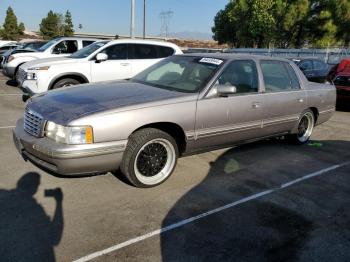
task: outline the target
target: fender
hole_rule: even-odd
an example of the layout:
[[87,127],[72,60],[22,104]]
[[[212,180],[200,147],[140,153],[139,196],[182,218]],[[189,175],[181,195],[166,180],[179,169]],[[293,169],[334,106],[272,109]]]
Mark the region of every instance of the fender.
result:
[[90,82],[88,78],[84,75],[80,73],[76,72],[65,72],[60,74],[59,74],[53,78],[50,82],[49,87],[48,85],[48,90],[50,90],[55,82],[60,78],[64,77],[65,76],[69,77],[70,76],[77,76],[82,78],[83,80],[84,78],[85,83],[89,83]]

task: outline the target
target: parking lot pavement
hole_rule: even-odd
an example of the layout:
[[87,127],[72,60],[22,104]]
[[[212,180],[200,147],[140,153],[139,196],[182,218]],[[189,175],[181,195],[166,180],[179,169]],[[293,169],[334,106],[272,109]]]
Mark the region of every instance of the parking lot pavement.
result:
[[[0,256],[6,260],[14,260],[28,256],[34,261],[71,261],[119,244],[126,246],[106,254],[98,253],[94,261],[304,261],[350,261],[350,164],[327,171],[329,167],[350,161],[350,112],[336,112],[330,121],[316,128],[309,145],[294,146],[278,140],[269,140],[230,149],[220,150],[180,159],[175,172],[166,183],[151,189],[138,189],[126,184],[120,176],[111,174],[81,178],[58,178],[47,174],[21,159],[13,145],[11,128],[0,129],[0,223],[7,226],[0,226]],[[24,113],[20,95],[0,96],[0,116],[1,126],[11,126]],[[259,196],[168,231],[148,238],[146,234],[228,204],[252,196]],[[326,171],[285,188],[279,186],[321,170]],[[15,87],[8,87],[0,77],[0,93],[19,93]],[[60,188],[63,194],[62,202],[58,190],[44,193],[46,189]],[[257,194],[268,191],[263,197]],[[127,241],[137,238],[134,244]],[[39,174],[28,174],[32,170]]]

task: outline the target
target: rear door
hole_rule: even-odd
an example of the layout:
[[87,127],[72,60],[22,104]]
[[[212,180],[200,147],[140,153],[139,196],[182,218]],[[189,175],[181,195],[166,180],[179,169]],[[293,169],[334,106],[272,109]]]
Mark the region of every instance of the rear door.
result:
[[231,62],[224,70],[218,79],[216,85],[228,85],[235,86],[237,90],[235,94],[224,97],[210,94],[215,93],[216,86],[213,86],[208,97],[198,101],[197,105],[196,124],[196,148],[203,148],[228,144],[243,140],[255,138],[260,136],[261,132],[263,112],[263,99],[262,95],[259,91],[259,85],[257,69],[255,61],[249,60],[236,60]]
[[264,93],[264,110],[263,129],[264,135],[271,135],[289,131],[294,128],[301,114],[306,108],[307,104],[306,97],[306,92],[301,87],[300,81],[297,76],[292,66],[287,62],[267,60],[262,60],[260,63],[263,77],[265,90]]
[[105,48],[101,53],[106,53],[109,58],[105,61],[98,62],[93,59],[90,61],[91,65],[91,76],[93,82],[100,81],[117,80],[130,78],[132,74],[132,68],[129,60],[128,59],[128,44],[115,44]]

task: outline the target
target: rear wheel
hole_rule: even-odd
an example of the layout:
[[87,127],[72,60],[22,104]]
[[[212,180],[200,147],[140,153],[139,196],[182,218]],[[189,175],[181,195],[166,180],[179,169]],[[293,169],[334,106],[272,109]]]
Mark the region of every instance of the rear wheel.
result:
[[178,148],[175,139],[167,133],[157,129],[151,128],[146,128],[132,134],[130,138],[126,149],[124,153],[123,160],[121,166],[121,171],[131,183],[137,187],[152,187],[160,184],[169,178],[175,168],[178,156]]
[[297,129],[297,133],[295,134],[290,135],[290,138],[293,143],[300,144],[305,144],[310,138],[311,137],[315,122],[315,118],[313,113],[311,110],[308,110],[304,111],[299,120],[298,126]]
[[62,79],[58,81],[53,85],[52,89],[55,89],[69,86],[81,84],[81,82],[75,79],[71,78],[65,78],[63,79]]

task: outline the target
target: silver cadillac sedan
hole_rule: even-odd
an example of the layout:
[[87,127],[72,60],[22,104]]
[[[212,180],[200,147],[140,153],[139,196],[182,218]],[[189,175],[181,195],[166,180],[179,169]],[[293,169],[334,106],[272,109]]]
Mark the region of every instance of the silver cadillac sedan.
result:
[[30,161],[48,172],[67,176],[95,173],[103,173],[120,169],[132,184],[138,187],[152,187],[164,182],[174,171],[178,157],[220,147],[228,147],[232,145],[275,136],[284,136],[298,144],[305,144],[311,136],[314,126],[327,121],[335,110],[336,94],[334,86],[309,82],[295,64],[287,60],[247,55],[215,54],[193,54],[174,56],[166,59],[142,72],[129,80],[80,85],[52,91],[31,98],[26,107],[24,117],[18,121],[13,136],[16,147],[25,160]]

